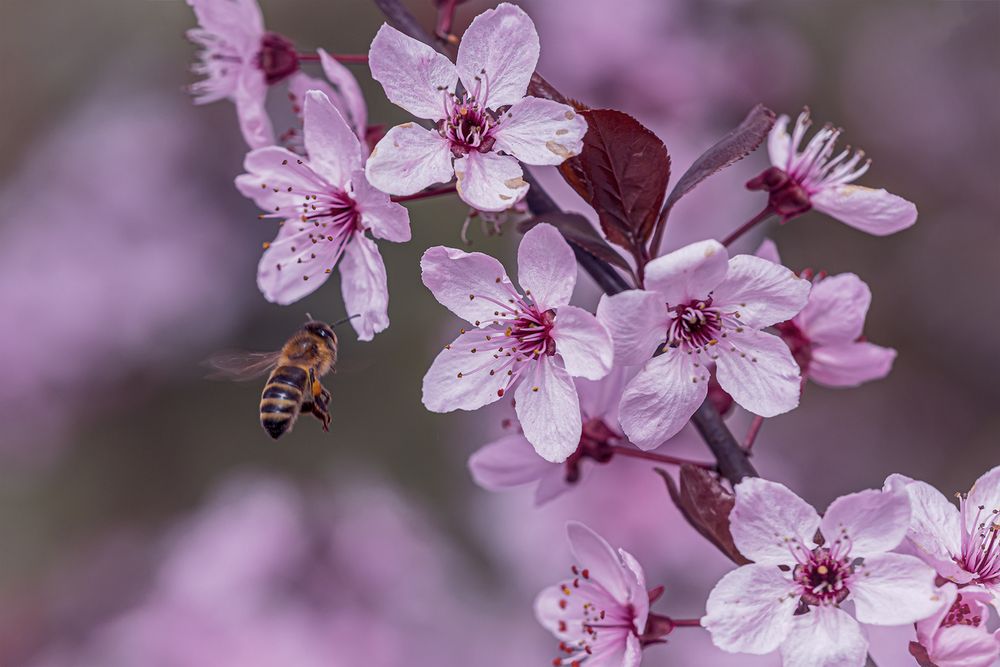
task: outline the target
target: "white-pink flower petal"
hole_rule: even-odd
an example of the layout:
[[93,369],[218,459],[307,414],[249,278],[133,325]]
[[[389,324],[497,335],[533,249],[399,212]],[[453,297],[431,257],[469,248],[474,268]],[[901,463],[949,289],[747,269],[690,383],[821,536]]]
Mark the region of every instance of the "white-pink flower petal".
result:
[[265,108],[266,96],[268,87],[262,71],[251,67],[245,67],[237,80],[233,94],[233,101],[236,107],[240,129],[245,141],[250,148],[259,148],[274,144],[274,133],[271,121]]
[[884,190],[849,184],[825,188],[810,196],[814,208],[859,230],[878,236],[888,235],[912,226],[917,218],[917,209],[912,202]]
[[644,367],[627,386],[621,398],[620,409],[621,425],[629,440],[641,449],[652,450],[680,431],[705,399],[708,389],[708,373],[704,366],[696,367],[691,355],[672,348],[660,356],[648,361]]
[[901,625],[913,623],[934,614],[941,605],[941,596],[934,586],[935,576],[934,570],[913,556],[893,553],[883,553],[865,557],[863,562],[857,565],[848,583],[858,621],[874,625]]
[[472,152],[454,161],[454,170],[457,180],[457,192],[467,204],[481,211],[494,212],[505,210],[521,199],[528,190],[528,184],[523,178],[523,171],[515,158],[495,153]]
[[871,301],[871,292],[867,285],[857,276],[851,272],[828,277],[818,281],[812,287],[808,302],[794,321],[813,343],[830,344],[853,342],[861,336],[865,320]]
[[537,97],[525,97],[504,112],[492,136],[496,141],[495,148],[509,153],[524,163],[532,165],[559,165],[567,159],[580,153],[588,126],[584,118],[567,105]]
[[632,590],[629,579],[632,573],[627,571],[618,553],[601,536],[580,522],[572,521],[567,524],[567,532],[571,550],[577,564],[589,570],[588,578],[604,588],[618,603],[625,604],[630,602]]
[[371,184],[384,192],[397,195],[407,195],[414,194],[433,184],[450,181],[454,173],[453,160],[448,141],[435,131],[429,130],[412,123],[406,123],[390,129],[374,148],[365,166],[367,177]]
[[814,536],[820,525],[820,517],[814,508],[782,484],[757,478],[746,478],[735,487],[736,503],[730,515],[731,532],[736,546],[743,555],[757,563],[773,566],[792,564],[795,560],[791,550],[797,543],[808,549],[812,548]]
[[462,339],[460,335],[453,343],[438,354],[423,379],[422,388],[422,401],[425,407],[432,412],[445,413],[457,410],[474,410],[499,400],[498,389],[501,383],[490,376],[487,369],[482,369],[483,359],[472,354],[466,349],[461,349]]
[[854,557],[866,557],[895,549],[906,535],[911,515],[909,496],[903,491],[881,491],[869,489],[839,497],[829,507],[824,515],[820,529],[829,546],[843,539],[850,547],[850,554]]
[[664,303],[664,297],[657,292],[642,290],[629,290],[613,295],[603,295],[598,305],[597,316],[611,334],[614,346],[616,364],[627,365],[641,365],[646,363],[664,341],[670,318]]
[[361,315],[350,320],[361,341],[371,341],[374,335],[383,331],[390,325],[387,311],[389,298],[385,266],[375,242],[368,238],[363,234],[357,233],[348,243],[339,262],[342,294],[346,310],[349,315]]
[[466,90],[473,92],[482,87],[481,97],[487,97],[487,105],[493,109],[513,104],[523,98],[538,60],[540,48],[537,32],[531,18],[520,8],[508,3],[502,3],[494,9],[487,10],[476,16],[462,37],[457,56],[457,69]]
[[426,250],[421,259],[421,275],[423,283],[433,294],[438,301],[459,317],[478,326],[485,326],[497,319],[495,312],[504,310],[515,292],[502,264],[493,257],[479,252],[469,253],[457,249],[440,246],[435,246]]
[[655,291],[662,295],[664,301],[672,305],[698,299],[705,299],[723,280],[727,274],[729,257],[725,247],[716,240],[705,240],[688,245],[651,261],[646,265],[645,285],[648,290]]
[[852,617],[838,607],[813,607],[808,613],[795,617],[792,629],[788,637],[781,647],[782,662],[785,667],[862,667],[866,661],[868,643],[862,633],[859,625]]
[[354,171],[360,169],[365,162],[358,136],[325,94],[319,91],[309,91],[304,102],[304,143],[311,167],[329,183],[345,190]]
[[729,259],[726,277],[713,291],[713,303],[739,312],[740,322],[750,327],[761,328],[791,319],[803,309],[809,299],[810,283],[782,265],[749,255],[740,255]]
[[364,227],[371,230],[372,235],[376,238],[396,242],[408,242],[411,238],[410,222],[407,209],[398,203],[392,202],[386,194],[370,185],[363,170],[358,168],[351,176],[352,196]]
[[363,93],[357,80],[347,67],[339,62],[322,49],[317,50],[324,74],[333,87],[336,94],[331,100],[341,113],[344,118],[359,137],[363,139],[367,129],[367,109]]
[[523,435],[519,433],[505,436],[480,448],[469,458],[468,466],[476,483],[487,490],[498,491],[540,480],[544,476],[555,466],[541,458]]
[[778,336],[754,330],[746,330],[739,334],[733,333],[718,345],[718,357],[716,361],[717,379],[722,388],[731,395],[738,404],[749,411],[763,417],[772,417],[789,411],[798,406],[801,386],[800,371],[786,344]]
[[701,620],[702,626],[709,630],[714,645],[726,651],[756,654],[766,654],[778,648],[791,630],[797,602],[794,592],[796,587],[785,574],[772,565],[752,564],[740,567],[726,574],[713,588],[706,603],[706,614]]
[[369,65],[373,78],[381,84],[389,100],[419,118],[437,121],[445,117],[445,92],[453,92],[458,80],[458,73],[453,63],[446,57],[424,43],[409,37],[384,23],[372,41],[369,53]]
[[574,306],[564,305],[559,308],[551,335],[556,344],[556,351],[563,360],[567,371],[571,376],[597,380],[607,375],[612,367],[614,350],[610,335],[594,315],[585,310]]
[[819,346],[812,349],[807,375],[812,380],[820,384],[831,387],[854,387],[866,382],[883,378],[889,374],[897,354],[894,349],[880,346],[867,342],[853,342]]
[[518,283],[542,309],[556,308],[568,304],[572,295],[577,277],[577,266],[575,257],[572,249],[559,231],[550,224],[542,223],[537,225],[524,234],[518,248]]
[[529,375],[521,379],[515,392],[516,412],[526,437],[541,457],[550,462],[562,462],[577,449],[582,431],[582,421],[577,393],[569,373],[553,357],[541,357],[535,364]]
[[1000,653],[1000,638],[982,628],[960,625],[942,628],[928,652],[930,658],[937,667],[993,667]]

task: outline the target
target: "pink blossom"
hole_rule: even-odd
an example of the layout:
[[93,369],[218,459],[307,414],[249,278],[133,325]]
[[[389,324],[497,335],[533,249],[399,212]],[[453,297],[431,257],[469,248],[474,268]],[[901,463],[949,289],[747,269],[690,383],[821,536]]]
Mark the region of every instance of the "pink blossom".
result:
[[938,611],[933,615],[916,624],[919,648],[913,653],[918,656],[921,649],[930,662],[937,667],[989,667],[994,664],[1000,652],[1000,639],[986,629],[985,624],[989,611],[990,593],[977,587],[967,587],[960,589],[951,582],[940,588],[944,600]]
[[909,494],[913,511],[906,542],[909,551],[936,569],[939,575],[960,585],[974,584],[983,588],[994,596],[994,603],[1000,610],[1000,465],[981,475],[968,493],[960,496],[958,509],[944,495],[928,484],[899,475],[891,475],[885,482],[886,489],[903,489]]
[[560,654],[551,665],[599,665],[603,667],[636,667],[641,663],[642,651],[640,636],[644,633],[649,612],[649,596],[645,587],[645,577],[642,567],[630,553],[622,549],[615,550],[599,535],[581,523],[569,522],[567,529],[571,550],[577,563],[572,569],[574,577],[543,590],[535,600],[535,613],[539,622],[559,639]]
[[[910,518],[909,500],[905,493],[868,490],[840,497],[831,504],[822,519],[812,507],[780,483],[749,477],[735,487],[736,501],[730,516],[732,536],[740,552],[754,562],[726,574],[710,593],[702,625],[710,631],[714,645],[729,652],[764,654],[780,648],[785,667],[827,666],[858,667],[864,664],[868,643],[858,624],[905,625],[931,616],[941,606],[941,598],[934,588],[935,572],[914,556],[890,552],[904,539]],[[840,607],[846,601],[854,602],[854,618]]]
[[783,266],[744,254],[730,259],[724,246],[713,240],[694,243],[650,262],[646,268],[645,288],[602,297],[597,316],[611,333],[615,344],[616,363],[645,366],[625,389],[620,406],[622,427],[631,441],[644,450],[654,448],[678,432],[707,397],[711,365],[715,365],[718,381],[740,406],[765,418],[786,412],[797,406],[800,388],[799,370],[787,346],[778,337],[760,330],[795,316],[806,303],[810,285]]
[[508,434],[480,448],[469,459],[469,468],[477,484],[488,490],[497,491],[537,482],[535,497],[536,506],[556,498],[582,481],[585,469],[583,462],[589,458],[598,463],[609,463],[613,457],[612,443],[628,443],[618,423],[618,403],[625,384],[634,374],[634,370],[617,366],[601,380],[575,379],[583,425],[578,448],[563,463],[554,463],[541,458],[520,430]]
[[[432,131],[409,122],[391,129],[378,144],[367,164],[368,177],[375,186],[392,194],[409,196],[436,182],[447,182],[457,175],[459,196],[471,206],[482,211],[504,211],[523,197],[528,188],[518,161],[531,165],[557,165],[580,152],[587,123],[568,105],[525,95],[540,52],[539,41],[533,22],[521,9],[507,2],[476,17],[461,40],[456,64],[424,44],[384,24],[372,42],[369,58],[372,76],[381,83],[389,99],[413,115],[437,123]],[[465,88],[461,98],[455,92],[459,79]]]
[[778,118],[768,138],[768,152],[773,166],[746,184],[749,189],[768,191],[770,208],[786,220],[814,208],[851,226],[874,235],[887,235],[912,226],[918,217],[914,204],[883,189],[878,190],[851,184],[869,170],[870,160],[859,166],[865,154],[861,151],[852,152],[847,149],[833,157],[834,149],[841,130],[824,125],[800,152],[800,146],[811,123],[807,109],[799,116],[792,134],[788,134],[789,117],[784,115]]
[[543,459],[561,463],[577,449],[583,428],[578,394],[571,378],[601,379],[612,369],[613,347],[609,334],[593,314],[568,304],[576,282],[577,268],[573,251],[555,228],[543,222],[524,235],[518,251],[519,281],[524,293],[516,291],[500,262],[490,256],[439,246],[428,249],[421,260],[422,280],[441,304],[476,327],[471,330],[462,330],[458,338],[439,353],[423,380],[423,403],[430,411],[474,410],[496,401],[515,388],[516,411],[525,436]]
[[205,104],[224,99],[231,99],[236,106],[241,131],[247,144],[253,149],[275,144],[274,130],[265,108],[268,87],[288,79],[292,98],[310,89],[322,89],[358,131],[363,133],[365,120],[363,96],[352,74],[322,50],[318,51],[323,69],[333,86],[311,78],[299,71],[300,63],[294,44],[282,35],[265,30],[261,12],[256,0],[186,0],[195,12],[200,27],[187,31],[188,38],[202,48],[198,61],[191,69],[205,78],[190,87],[196,104]]
[[304,137],[307,159],[278,146],[251,150],[243,164],[247,172],[236,178],[237,189],[268,213],[260,217],[283,218],[278,235],[266,248],[258,267],[258,285],[266,299],[286,306],[315,291],[339,264],[342,292],[347,312],[361,317],[350,320],[361,340],[368,340],[388,326],[388,292],[385,268],[375,242],[365,234],[366,230],[375,238],[403,243],[411,238],[407,210],[367,183],[363,170],[364,155],[361,142],[323,92],[311,91],[306,97],[304,113]]
[[[809,299],[804,309],[791,320],[776,325],[777,330],[790,348],[804,375],[821,385],[832,387],[853,387],[869,381],[883,378],[890,372],[897,352],[893,349],[879,346],[864,340],[862,334],[864,323],[871,301],[871,293],[866,283],[852,272],[832,276],[818,275],[813,278]],[[780,264],[777,248],[772,241],[766,240],[758,250],[756,255]]]

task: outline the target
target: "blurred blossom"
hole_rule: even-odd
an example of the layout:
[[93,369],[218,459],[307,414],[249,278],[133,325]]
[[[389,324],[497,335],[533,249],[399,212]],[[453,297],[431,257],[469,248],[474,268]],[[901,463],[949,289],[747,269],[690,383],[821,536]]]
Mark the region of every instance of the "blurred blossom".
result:
[[[8,420],[0,454],[44,459],[43,441],[78,409],[101,410],[100,389],[119,383],[140,367],[146,369],[180,358],[188,360],[192,348],[225,332],[241,304],[239,285],[247,280],[240,255],[232,250],[232,218],[216,191],[215,174],[227,171],[224,163],[206,158],[202,142],[208,138],[184,98],[129,85],[108,84],[95,88],[91,96],[32,148],[24,161],[0,192],[0,218],[8,223],[0,253],[0,283],[17,288],[0,291],[0,345],[7,355],[0,399],[17,420]],[[28,196],[44,183],[44,197]],[[32,447],[20,447],[30,433]]]
[[[175,527],[160,543],[161,559],[149,588],[134,605],[109,620],[94,624],[81,641],[56,636],[31,667],[135,667],[218,667],[225,664],[246,667],[394,667],[405,664],[433,667],[454,663],[454,655],[464,655],[471,664],[484,664],[483,656],[501,655],[517,664],[528,664],[541,649],[526,630],[532,626],[530,606],[507,619],[471,577],[465,562],[421,513],[382,483],[369,479],[332,492],[303,493],[275,478],[241,477],[229,480],[201,510]],[[492,650],[489,637],[504,636],[516,645]]]

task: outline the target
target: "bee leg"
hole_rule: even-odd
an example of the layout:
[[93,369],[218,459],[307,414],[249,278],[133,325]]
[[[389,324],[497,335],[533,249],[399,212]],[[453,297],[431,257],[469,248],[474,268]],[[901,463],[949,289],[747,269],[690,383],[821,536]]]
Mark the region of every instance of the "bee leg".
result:
[[330,399],[330,393],[322,388],[321,394],[315,397],[312,406],[312,412],[323,424],[324,431],[329,431],[329,426],[331,418],[328,408],[328,404]]

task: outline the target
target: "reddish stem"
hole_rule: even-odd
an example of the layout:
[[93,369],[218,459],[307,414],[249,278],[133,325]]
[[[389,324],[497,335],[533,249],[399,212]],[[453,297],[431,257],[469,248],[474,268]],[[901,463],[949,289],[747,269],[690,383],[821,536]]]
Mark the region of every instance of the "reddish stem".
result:
[[744,448],[748,454],[750,453],[760,430],[764,422],[764,418],[756,414],[748,430],[744,443]]
[[453,24],[454,14],[459,0],[443,0],[438,8],[438,13],[436,29],[436,36],[444,42],[450,45],[454,45],[458,40],[451,32]]
[[617,455],[653,461],[666,464],[675,465],[680,465],[687,464],[703,468],[707,470],[716,470],[716,466],[710,463],[690,460],[673,456],[640,450],[636,448],[620,445],[611,445],[611,449]]
[[426,190],[410,195],[390,197],[393,202],[400,203],[425,199],[437,196],[452,194],[456,192],[455,184],[447,186]]
[[671,621],[675,627],[701,627],[701,623],[699,619],[680,619],[670,618]]
[[[368,54],[330,54],[336,61],[343,63],[368,63]],[[318,54],[304,53],[299,53],[297,56],[299,61],[308,62],[319,62],[320,58]]]
[[721,243],[725,246],[729,246],[758,224],[771,217],[775,213],[768,205],[757,215],[727,236]]

